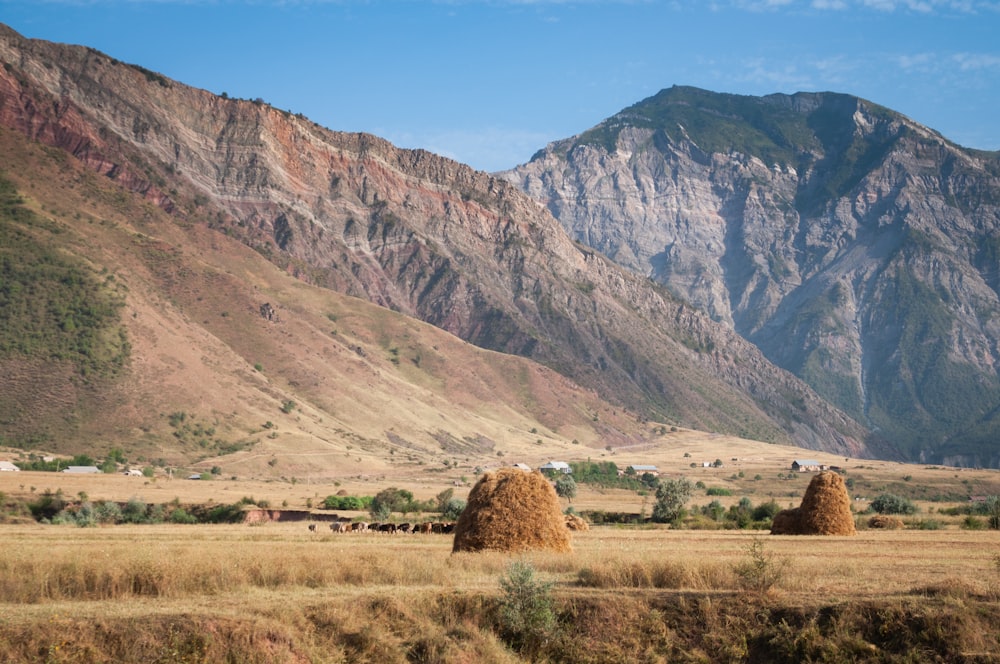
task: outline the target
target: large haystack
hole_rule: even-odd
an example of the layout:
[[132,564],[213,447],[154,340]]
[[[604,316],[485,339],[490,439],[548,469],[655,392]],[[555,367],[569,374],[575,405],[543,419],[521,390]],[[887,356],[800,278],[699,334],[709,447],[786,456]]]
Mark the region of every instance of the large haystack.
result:
[[505,467],[497,471],[485,473],[469,493],[466,507],[455,526],[453,552],[491,550],[511,552],[519,552],[531,550],[570,551],[569,533],[560,509],[559,499],[553,487],[541,473]]
[[856,535],[856,530],[850,500],[843,478],[839,474],[832,472],[821,472],[812,479],[799,507],[791,510],[783,510],[773,518],[771,534],[820,535]]

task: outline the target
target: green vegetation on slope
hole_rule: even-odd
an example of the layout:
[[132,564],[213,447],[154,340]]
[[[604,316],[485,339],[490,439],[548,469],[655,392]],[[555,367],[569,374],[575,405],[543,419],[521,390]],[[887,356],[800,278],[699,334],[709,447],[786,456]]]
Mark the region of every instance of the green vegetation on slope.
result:
[[38,238],[41,233],[58,233],[59,229],[48,224],[26,207],[12,183],[0,176],[0,360],[18,357],[70,363],[84,379],[113,377],[121,372],[129,357],[130,347],[119,321],[122,298],[111,289],[114,277],[109,275],[103,284],[99,283],[83,264]]

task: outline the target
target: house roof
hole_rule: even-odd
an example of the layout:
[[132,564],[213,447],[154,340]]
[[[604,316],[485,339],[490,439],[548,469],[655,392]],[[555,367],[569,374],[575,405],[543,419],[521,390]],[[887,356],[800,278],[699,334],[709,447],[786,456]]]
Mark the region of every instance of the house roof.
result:
[[558,461],[550,461],[540,467],[542,469],[568,469],[570,465],[566,462]]
[[0,471],[19,471],[20,469],[15,465],[11,462],[7,461],[0,461]]
[[637,471],[656,471],[657,467],[654,465],[631,464],[627,467]]
[[804,459],[793,460],[793,464],[801,466],[819,466],[820,464],[817,460]]
[[88,474],[101,473],[101,471],[98,467],[94,466],[69,466],[61,472],[67,473]]

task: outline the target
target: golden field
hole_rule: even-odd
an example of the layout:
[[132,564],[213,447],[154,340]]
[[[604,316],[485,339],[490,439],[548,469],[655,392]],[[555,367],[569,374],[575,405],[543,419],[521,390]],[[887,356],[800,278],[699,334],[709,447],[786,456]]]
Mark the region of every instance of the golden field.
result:
[[[854,537],[771,536],[764,531],[670,529],[665,526],[599,526],[573,534],[571,554],[452,553],[450,535],[333,534],[321,521],[312,533],[305,521],[239,525],[123,525],[86,528],[21,522],[0,524],[0,649],[7,662],[620,662],[1000,662],[1000,530],[966,530],[963,519],[941,511],[967,502],[963,495],[1000,495],[1000,472],[837,458],[818,453],[690,432],[677,432],[660,448],[593,453],[592,460],[657,464],[665,474],[732,490],[729,496],[710,496],[700,489],[688,504],[693,509],[717,499],[729,505],[746,496],[756,505],[773,499],[783,507],[798,505],[811,475],[788,472],[791,458],[812,458],[841,467],[852,488],[859,531]],[[424,468],[362,478],[271,480],[225,476],[204,480],[24,472],[0,474],[0,492],[9,500],[29,500],[47,491],[95,501],[137,498],[150,503],[232,504],[247,496],[273,507],[315,511],[330,494],[372,495],[389,486],[407,489],[423,501],[450,487],[464,498],[476,475],[464,479]],[[542,583],[550,583],[557,625],[528,646],[504,628],[500,582],[515,561],[528,561]],[[912,496],[919,509],[902,530],[865,529],[867,501],[882,491]],[[650,512],[653,497],[581,484],[572,505],[578,511]],[[717,458],[724,460],[720,468],[701,466]]]
[[[333,662],[356,661],[746,661],[764,646],[747,637],[765,638],[774,662],[797,652],[833,652],[814,661],[841,661],[833,655],[850,646],[856,661],[1000,661],[1000,532],[951,530],[860,531],[855,537],[772,537],[765,533],[602,527],[572,534],[573,553],[513,556],[499,553],[451,554],[451,536],[312,533],[301,522],[257,525],[144,525],[85,528],[39,525],[6,525],[0,543],[0,646],[11,662],[185,661]],[[544,582],[551,582],[560,623],[551,643],[527,654],[505,645],[496,617],[500,578],[514,559],[529,562]],[[751,558],[755,542],[762,562],[775,572],[772,588],[749,589],[736,570]],[[897,630],[893,644],[869,630],[876,619],[885,623],[879,630]],[[948,633],[924,634],[933,624]]]

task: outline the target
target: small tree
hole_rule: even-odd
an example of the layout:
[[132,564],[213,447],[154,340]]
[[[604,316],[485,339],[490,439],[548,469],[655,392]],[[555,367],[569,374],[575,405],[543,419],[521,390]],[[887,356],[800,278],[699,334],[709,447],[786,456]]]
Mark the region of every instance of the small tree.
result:
[[393,487],[382,490],[374,497],[370,506],[370,510],[373,515],[395,512],[400,512],[404,513],[409,512],[413,501],[413,494],[408,491]]
[[653,508],[652,515],[653,521],[664,523],[676,522],[683,516],[684,506],[690,498],[694,489],[692,482],[686,478],[662,480],[656,491],[656,502]]
[[465,509],[467,505],[467,501],[457,498],[450,498],[441,511],[442,517],[447,520],[453,521],[458,519],[461,514]]
[[571,503],[573,498],[576,497],[577,491],[577,483],[570,474],[563,474],[555,480],[554,487],[558,496],[565,498]]

